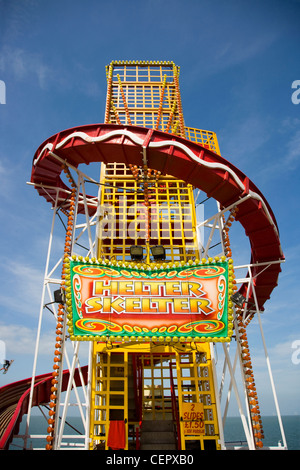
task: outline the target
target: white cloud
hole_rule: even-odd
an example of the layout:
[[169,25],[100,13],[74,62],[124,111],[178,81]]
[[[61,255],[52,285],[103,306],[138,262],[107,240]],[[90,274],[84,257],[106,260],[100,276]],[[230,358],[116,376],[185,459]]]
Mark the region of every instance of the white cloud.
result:
[[[293,171],[299,166],[300,158],[300,119],[285,119],[281,124],[277,137],[274,137],[274,141],[282,142],[281,144],[280,158],[273,158],[270,164],[265,164],[264,168],[260,170],[260,175],[270,178],[273,175],[282,175],[285,173]],[[282,139],[282,141],[278,139]]]
[[[33,355],[35,350],[36,338],[36,328],[30,328],[23,325],[6,323],[0,322],[0,338],[5,344],[6,353],[9,357],[13,356],[14,357],[20,354],[23,355]],[[40,354],[44,354],[49,355],[49,351],[51,352],[54,347],[54,336],[48,335],[44,335],[41,339],[41,343],[43,347],[40,348]]]
[[219,74],[233,67],[245,64],[255,58],[263,55],[278,39],[280,35],[280,31],[256,31],[256,34],[252,35],[250,40],[248,33],[242,34],[240,28],[232,29],[228,35],[226,30],[228,27],[225,22],[218,31],[210,29],[205,29],[201,28],[199,33],[203,37],[203,41],[208,45],[201,53],[204,55],[199,63],[195,62],[192,66],[193,73],[196,74],[202,78],[206,78],[211,75]]
[[[39,89],[46,90],[53,86],[61,90],[76,90],[76,93],[80,93],[90,97],[99,97],[102,91],[97,82],[93,77],[93,72],[87,68],[83,67],[78,67],[78,63],[70,63],[68,67],[62,69],[62,64],[57,61],[57,57],[51,57],[46,61],[43,55],[20,48],[16,48],[8,46],[4,46],[0,52],[0,72],[11,73],[16,80],[21,81],[30,81],[34,86],[37,82]],[[75,78],[79,76],[84,76],[79,80]]]
[[280,132],[286,140],[285,150],[283,153],[283,163],[281,160],[281,167],[286,169],[291,170],[295,169],[299,162],[300,158],[300,119],[295,118],[293,119],[288,118],[288,119],[283,120],[282,125]]
[[[276,342],[270,346],[267,343],[268,357],[271,367],[271,376],[275,386],[276,397],[278,401],[280,410],[283,415],[300,414],[300,408],[298,399],[300,383],[300,364],[297,365],[292,363],[292,355],[295,350],[292,347],[293,341],[298,335],[294,335],[281,341]],[[271,380],[261,338],[260,339],[257,327],[248,336],[251,359],[253,367],[254,379],[257,390],[260,408],[263,415],[272,415],[276,413],[275,401],[273,393]],[[240,370],[238,365],[236,375],[238,387],[240,391],[240,398],[242,395],[240,377]],[[236,345],[232,345],[233,348],[231,352],[232,364]],[[232,393],[232,404],[235,414],[235,398]],[[269,343],[269,334],[265,330],[266,342]],[[217,367],[220,374],[221,374],[222,363],[220,362]],[[219,360],[222,356],[219,348],[218,350],[220,355]],[[252,328],[250,323],[248,328]],[[219,380],[222,375],[218,375]],[[229,381],[229,375],[226,380]],[[226,392],[226,385],[224,389]]]
[[[260,157],[259,150],[270,138],[270,132],[268,120],[260,118],[259,116],[247,116],[244,120],[228,122],[225,128],[221,129],[220,134],[220,141],[223,141],[222,148],[222,154],[225,158],[229,158],[233,162],[238,162],[241,166],[241,161],[247,164],[251,155],[251,163],[253,166],[253,156],[257,153],[257,161]],[[226,136],[226,139],[222,139],[222,135]]]
[[18,261],[3,258],[2,269],[2,289],[0,295],[0,299],[3,315],[5,315],[5,310],[9,312],[13,312],[26,315],[37,316],[41,298],[43,279],[43,273],[35,267],[28,266],[23,262],[16,262]]
[[37,80],[38,84],[41,89],[45,89],[49,80],[49,77],[53,77],[53,72],[47,63],[43,59],[40,54],[29,52],[21,48],[15,48],[8,46],[4,46],[1,51],[0,68],[1,71],[11,71],[15,79],[20,80],[31,79]]
[[5,168],[2,162],[0,160],[0,176],[4,175],[6,172]]
[[30,28],[33,20],[37,15],[37,0],[23,0],[20,2],[9,2],[5,0],[1,2],[1,12],[3,16],[4,20],[3,24],[1,25],[2,31],[2,36],[3,42],[7,42],[14,41],[23,37],[24,37],[24,32],[26,28]]
[[[11,162],[7,157],[3,155],[3,151],[2,152],[0,148],[0,196],[6,200],[10,199],[11,201],[14,194],[14,189],[16,178],[17,173],[18,175],[18,164],[15,163],[12,167]],[[4,208],[2,204],[2,211]]]
[[289,165],[288,166],[291,170],[295,168],[297,165],[299,161],[300,157],[300,129],[299,129],[292,135],[288,143],[287,144],[287,152],[285,156],[285,165]]
[[275,42],[278,36],[277,33],[269,32],[257,35],[253,35],[250,41],[247,35],[244,41],[239,35],[239,40],[233,40],[231,34],[231,41],[225,40],[224,44],[216,51],[214,64],[217,68],[226,68],[230,66],[247,62],[252,58],[262,54],[267,49]]

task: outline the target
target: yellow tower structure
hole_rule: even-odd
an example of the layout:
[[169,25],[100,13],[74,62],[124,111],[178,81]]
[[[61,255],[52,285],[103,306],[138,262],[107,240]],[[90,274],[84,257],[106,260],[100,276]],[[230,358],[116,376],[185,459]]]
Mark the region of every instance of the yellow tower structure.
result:
[[[235,395],[248,449],[262,449],[264,437],[246,327],[256,317],[263,338],[260,314],[277,283],[281,264],[284,260],[275,218],[264,196],[245,174],[221,156],[215,133],[185,126],[179,84],[179,67],[170,61],[113,61],[107,67],[107,93],[104,124],[85,125],[61,131],[41,144],[34,155],[30,183],[54,208],[47,257],[31,386],[23,396],[22,414],[25,408],[28,393],[28,411],[24,445],[26,449],[30,433],[31,407],[49,402],[46,450],[57,450],[74,444],[87,450],[219,450],[245,447],[225,442],[223,431],[231,395]],[[50,304],[56,321],[53,372],[37,377],[36,370],[44,309]],[[233,266],[228,231],[234,220],[240,223],[248,239],[251,255],[249,265]],[[77,405],[84,430],[76,436],[65,434],[70,405]],[[0,447],[7,448],[14,433],[18,428],[21,415],[15,414],[8,427],[3,426]],[[58,259],[53,242],[55,232],[65,237],[64,254]],[[269,363],[268,368],[283,440],[284,434]],[[13,391],[26,389],[28,382],[23,381],[3,391],[6,397]],[[234,363],[229,353],[229,346],[236,347]],[[239,395],[239,385],[244,393],[245,406]],[[4,411],[12,409],[7,398]],[[224,359],[223,370],[220,361],[219,348]],[[91,187],[95,189],[97,195],[88,195]],[[235,382],[239,370],[241,382]],[[240,277],[235,278],[235,272],[243,272]],[[63,223],[57,227],[56,220]]]
[[[109,342],[93,341],[92,378],[90,413],[90,449],[126,448],[131,449],[220,449],[222,437],[219,426],[219,415],[210,342],[183,342],[169,336],[163,342],[157,332],[157,341],[132,337],[128,330],[128,336],[117,342],[114,336]],[[154,269],[155,260],[177,266],[199,260],[195,207],[193,187],[183,181],[150,168],[145,160],[142,166],[114,162],[102,165],[100,182],[101,194],[99,201],[99,228],[97,234],[97,257],[108,261],[113,265],[123,262],[126,267],[134,258],[140,268],[146,265]],[[105,124],[139,126],[165,132],[197,142],[218,154],[220,149],[214,132],[185,127],[179,85],[179,68],[172,62],[113,61],[107,68],[107,95],[105,117]]]
[[[187,456],[195,450],[264,449],[264,435],[248,340],[248,324],[258,318],[283,444],[287,448],[260,316],[277,283],[283,257],[276,220],[266,199],[253,182],[240,170],[221,156],[215,132],[185,127],[179,84],[179,67],[170,61],[113,61],[107,67],[107,93],[104,123],[85,125],[61,131],[45,140],[34,153],[30,184],[51,204],[53,211],[40,310],[32,377],[1,388],[0,393],[3,405],[0,411],[0,449],[8,449],[13,438],[18,433],[23,414],[27,414],[24,449],[31,445],[31,439],[41,439],[31,430],[31,409],[35,406],[48,406],[46,451],[75,447],[88,450],[187,450]],[[45,309],[50,310],[55,324],[55,342],[52,371],[42,375],[36,375]],[[251,257],[248,265],[233,265],[228,231],[234,220],[241,225],[247,238]],[[228,412],[231,395],[235,395],[246,442],[225,442],[223,430]],[[73,427],[74,434],[69,434],[71,406],[77,406],[83,430]],[[65,241],[63,254],[57,259],[63,236]],[[244,406],[239,394],[240,386],[244,396]],[[232,348],[236,354],[232,363]]]

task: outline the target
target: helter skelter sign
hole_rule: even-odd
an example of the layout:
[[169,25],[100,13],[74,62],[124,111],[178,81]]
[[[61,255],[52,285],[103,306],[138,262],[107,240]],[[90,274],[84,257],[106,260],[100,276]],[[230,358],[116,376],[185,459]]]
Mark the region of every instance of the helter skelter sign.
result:
[[120,341],[215,341],[230,341],[232,333],[232,311],[230,297],[232,293],[233,266],[231,260],[216,261],[209,263],[171,267],[159,266],[152,269],[144,265],[144,269],[140,266],[128,266],[123,263],[119,265],[88,260],[73,257],[69,262],[69,271],[66,284],[66,300],[68,312],[68,323],[71,340]]

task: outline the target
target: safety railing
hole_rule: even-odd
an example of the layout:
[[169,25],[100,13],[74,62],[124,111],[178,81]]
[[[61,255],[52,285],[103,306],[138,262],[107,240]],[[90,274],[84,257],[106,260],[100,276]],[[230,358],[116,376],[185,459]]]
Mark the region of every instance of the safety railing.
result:
[[143,386],[142,379],[143,381],[142,372],[142,366],[136,354],[133,354],[133,365],[134,385],[135,403],[137,404],[138,416],[138,421],[139,425],[136,427],[135,434],[136,446],[136,450],[140,450],[140,440],[143,410],[142,411],[143,404],[143,400],[142,396],[143,390]]
[[172,408],[173,422],[175,423],[176,429],[176,434],[175,432],[176,440],[176,445],[178,450],[182,449],[181,448],[180,426],[180,422],[178,406],[178,400],[176,396],[175,389],[172,366],[172,362],[171,361],[169,365],[170,367],[170,380],[171,392]]

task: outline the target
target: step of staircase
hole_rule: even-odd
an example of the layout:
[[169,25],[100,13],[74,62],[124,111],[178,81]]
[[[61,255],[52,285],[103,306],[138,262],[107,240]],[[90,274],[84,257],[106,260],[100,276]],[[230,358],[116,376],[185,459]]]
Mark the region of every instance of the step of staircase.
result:
[[173,422],[172,420],[143,420],[142,425],[142,431],[149,432],[153,431],[158,432],[173,432],[174,427]]
[[145,444],[141,445],[140,449],[143,450],[176,450],[176,445],[174,444],[165,444],[161,443],[156,445],[154,444]]
[[148,421],[143,421],[141,431],[140,446],[141,450],[176,450],[176,441],[174,431],[173,421],[161,420],[150,420]]

